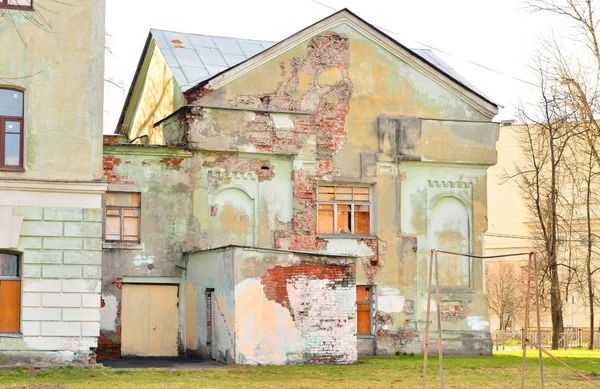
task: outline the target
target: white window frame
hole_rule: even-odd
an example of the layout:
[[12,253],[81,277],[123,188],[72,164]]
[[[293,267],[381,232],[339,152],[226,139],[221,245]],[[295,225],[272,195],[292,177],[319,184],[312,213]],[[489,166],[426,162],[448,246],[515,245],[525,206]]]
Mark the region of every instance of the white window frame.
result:
[[[374,236],[373,229],[374,224],[373,219],[374,212],[373,201],[373,185],[364,184],[324,183],[326,182],[318,184],[316,191],[317,212],[316,223],[317,234],[321,236],[350,237],[369,237]],[[368,188],[369,198],[368,202],[357,202],[354,200],[319,200],[319,187],[336,187],[359,188]],[[354,234],[354,223],[355,205],[369,205],[369,233],[365,234]],[[319,219],[319,204],[329,205],[333,205],[333,233],[318,233]],[[350,232],[337,232],[337,222],[338,214],[337,205],[350,205]]]

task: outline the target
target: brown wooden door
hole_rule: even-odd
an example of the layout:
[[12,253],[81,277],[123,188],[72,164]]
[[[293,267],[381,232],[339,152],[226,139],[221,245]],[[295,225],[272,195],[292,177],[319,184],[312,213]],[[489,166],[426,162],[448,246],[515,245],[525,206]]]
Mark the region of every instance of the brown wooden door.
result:
[[370,286],[363,286],[357,285],[356,288],[357,297],[356,295],[357,307],[357,332],[360,334],[371,334],[371,323],[370,290]]
[[21,295],[21,280],[0,280],[0,332],[20,332],[20,317]]

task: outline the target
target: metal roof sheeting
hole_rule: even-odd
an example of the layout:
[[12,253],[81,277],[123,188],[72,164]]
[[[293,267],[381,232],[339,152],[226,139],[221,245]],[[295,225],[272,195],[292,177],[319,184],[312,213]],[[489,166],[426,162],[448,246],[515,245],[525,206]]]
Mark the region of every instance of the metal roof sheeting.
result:
[[277,42],[233,38],[181,33],[163,30],[152,29],[151,33],[182,91],[185,92],[199,83],[265,50]]
[[410,49],[418,55],[434,66],[443,73],[458,81],[468,88],[480,95],[489,99],[486,95],[472,84],[459,73],[449,65],[445,62],[430,49]]
[[[265,41],[182,33],[155,29],[151,29],[151,33],[155,40],[182,91],[185,92],[205,80],[252,57],[277,43],[272,41]],[[487,98],[485,94],[479,90],[433,52],[428,49],[411,49],[416,55],[420,57],[443,73],[461,83],[467,88],[480,95]]]

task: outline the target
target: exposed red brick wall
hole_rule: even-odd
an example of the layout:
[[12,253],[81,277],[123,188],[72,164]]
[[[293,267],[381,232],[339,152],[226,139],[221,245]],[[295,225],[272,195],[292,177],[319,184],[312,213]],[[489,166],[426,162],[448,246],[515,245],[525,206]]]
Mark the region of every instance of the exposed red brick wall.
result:
[[[106,334],[101,332],[98,339],[98,346],[96,350],[96,359],[113,359],[121,357],[121,304],[119,303],[117,308],[116,329],[116,341],[113,341],[107,338]],[[101,302],[101,306],[104,306],[104,302],[102,298]]]
[[113,170],[115,166],[119,166],[121,163],[121,159],[117,157],[107,156],[103,156],[103,170],[105,179],[107,183],[114,184],[129,184],[133,183],[128,180],[127,176],[120,176],[116,174]]
[[127,141],[127,137],[123,136],[107,135],[103,135],[103,143],[106,144],[113,144],[126,143]]
[[387,253],[387,243],[384,241],[376,238],[374,239],[363,239],[363,241],[366,245],[370,247],[374,254],[371,257],[362,259],[362,264],[369,283],[374,283],[374,279],[378,271],[383,267],[384,261],[383,259]]
[[287,281],[300,276],[305,276],[309,278],[324,280],[325,279],[332,281],[335,284],[345,287],[351,286],[355,284],[355,268],[351,265],[331,265],[325,266],[307,263],[285,267],[278,266],[267,271],[261,279],[261,283],[264,288],[264,292],[267,298],[278,303],[284,307],[291,309],[287,292]]
[[160,160],[160,163],[168,167],[170,167],[179,168],[184,159],[182,158],[164,158]]
[[187,104],[192,104],[198,100],[208,95],[214,91],[208,87],[203,87],[201,88],[194,88],[184,93],[184,95],[187,101]]

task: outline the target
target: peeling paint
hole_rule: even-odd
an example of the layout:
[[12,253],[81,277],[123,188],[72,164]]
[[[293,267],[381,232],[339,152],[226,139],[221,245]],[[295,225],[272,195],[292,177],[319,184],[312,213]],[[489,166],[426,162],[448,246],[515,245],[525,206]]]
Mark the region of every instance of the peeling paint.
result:
[[133,259],[132,263],[136,266],[146,265],[150,264],[154,264],[155,256],[149,255],[150,256],[140,255],[136,255]]
[[383,287],[378,289],[377,296],[377,304],[378,310],[389,313],[398,313],[403,311],[405,301],[404,296],[400,296],[400,290],[396,288],[390,287]]

